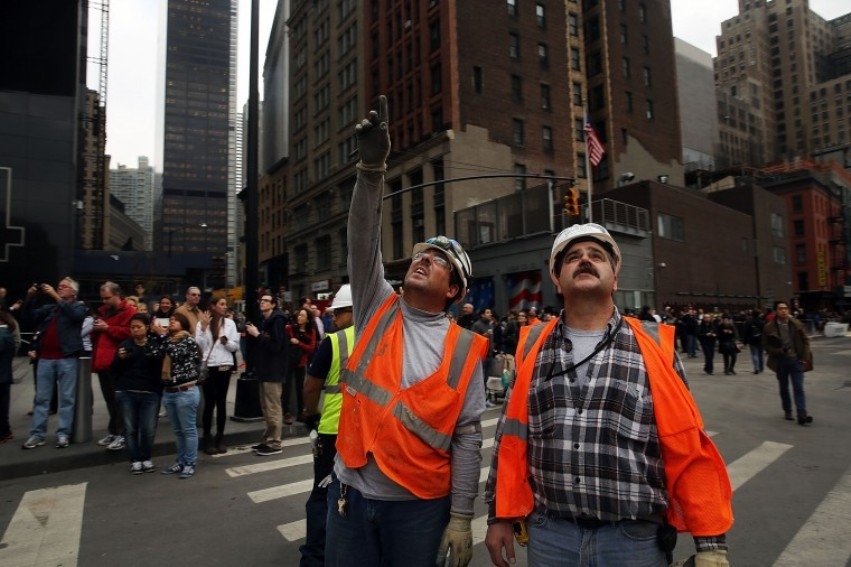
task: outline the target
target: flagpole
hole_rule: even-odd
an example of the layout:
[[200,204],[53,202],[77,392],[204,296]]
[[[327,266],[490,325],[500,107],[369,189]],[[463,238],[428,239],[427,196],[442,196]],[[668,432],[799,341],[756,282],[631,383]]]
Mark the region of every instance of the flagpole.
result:
[[[589,136],[587,132],[584,132],[584,136],[586,148],[585,157],[587,191],[588,209],[588,223],[593,222],[592,202],[593,188],[593,173],[590,156],[589,140]],[[585,124],[590,123],[590,117],[587,106],[583,105],[583,119]]]
[[586,150],[585,154],[586,172],[587,187],[588,209],[588,223],[593,222],[592,200],[593,190],[593,173],[592,166],[590,162],[590,153],[587,142],[587,134],[586,136]]

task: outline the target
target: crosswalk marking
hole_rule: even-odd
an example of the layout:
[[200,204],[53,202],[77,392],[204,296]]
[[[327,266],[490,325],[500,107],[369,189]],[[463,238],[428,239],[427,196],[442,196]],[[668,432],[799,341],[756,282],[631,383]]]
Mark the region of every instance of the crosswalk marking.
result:
[[851,556],[851,540],[848,536],[848,530],[851,525],[851,472],[847,472],[803,525],[775,563],[774,567],[794,567],[802,565],[847,565]]
[[254,464],[228,468],[225,472],[232,478],[246,475],[271,471],[314,462],[313,461],[313,454],[309,454],[281,459],[267,460]]
[[729,464],[727,468],[733,490],[735,491],[779,458],[787,451],[794,447],[787,444],[765,441],[758,447],[754,449],[735,461]]
[[4,535],[0,551],[0,565],[22,565],[38,567],[56,566],[73,567],[77,565],[87,483],[26,491]]

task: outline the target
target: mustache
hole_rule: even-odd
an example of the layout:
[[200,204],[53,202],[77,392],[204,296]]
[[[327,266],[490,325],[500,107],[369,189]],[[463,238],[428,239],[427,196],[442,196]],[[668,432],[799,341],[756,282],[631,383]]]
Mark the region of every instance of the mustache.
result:
[[599,274],[592,264],[589,262],[581,262],[572,275],[574,279],[583,274],[590,274],[594,276],[599,278]]

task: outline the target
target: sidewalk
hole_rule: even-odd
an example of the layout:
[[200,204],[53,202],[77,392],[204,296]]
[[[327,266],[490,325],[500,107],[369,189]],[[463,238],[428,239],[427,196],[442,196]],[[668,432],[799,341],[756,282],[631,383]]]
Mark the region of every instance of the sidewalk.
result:
[[[83,443],[73,443],[66,449],[55,449],[55,432],[57,425],[57,416],[52,415],[49,419],[45,446],[23,451],[21,447],[29,436],[31,417],[26,414],[32,409],[34,387],[31,365],[26,357],[16,357],[13,362],[14,382],[11,387],[10,421],[14,439],[0,446],[0,481],[10,479],[101,465],[107,463],[129,462],[126,451],[109,451],[97,445],[97,441],[107,434],[108,415],[96,374],[92,374],[92,392],[94,400],[90,441]],[[229,417],[225,430],[225,442],[228,446],[245,445],[259,442],[265,426],[261,418],[256,421],[236,421],[232,419],[237,391],[237,378],[235,374],[229,389],[227,407]],[[153,453],[154,458],[175,454],[174,438],[168,418],[159,418]],[[283,438],[307,435],[307,431],[302,424],[297,423],[292,426],[283,426]],[[199,451],[199,460],[207,457]],[[160,458],[158,465],[166,463]]]

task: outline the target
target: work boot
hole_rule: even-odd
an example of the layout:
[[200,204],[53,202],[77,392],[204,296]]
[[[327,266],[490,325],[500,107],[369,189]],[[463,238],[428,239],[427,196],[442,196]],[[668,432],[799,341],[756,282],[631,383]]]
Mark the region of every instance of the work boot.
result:
[[222,454],[227,453],[227,447],[223,440],[223,434],[217,434],[215,441],[215,448],[217,453]]
[[792,411],[785,411],[785,419],[793,422],[794,418]]

